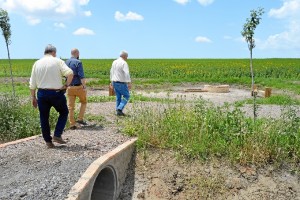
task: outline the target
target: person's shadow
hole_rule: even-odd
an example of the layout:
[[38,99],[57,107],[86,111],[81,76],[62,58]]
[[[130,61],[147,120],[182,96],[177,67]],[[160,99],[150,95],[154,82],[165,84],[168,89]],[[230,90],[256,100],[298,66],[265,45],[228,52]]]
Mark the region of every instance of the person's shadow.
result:
[[91,124],[82,126],[81,127],[79,130],[81,129],[84,130],[102,130],[104,127],[102,125],[94,124]]

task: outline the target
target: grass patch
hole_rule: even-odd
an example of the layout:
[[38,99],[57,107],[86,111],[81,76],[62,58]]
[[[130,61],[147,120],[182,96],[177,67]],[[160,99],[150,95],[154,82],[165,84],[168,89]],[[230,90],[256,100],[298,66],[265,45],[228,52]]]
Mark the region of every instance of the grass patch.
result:
[[145,96],[141,94],[138,94],[134,92],[133,91],[130,99],[131,104],[132,103],[139,102],[158,102],[165,103],[170,102],[168,103],[172,102],[174,103],[178,100],[174,99],[166,98],[150,97]]
[[[167,98],[163,98],[149,97],[133,92],[132,93],[130,97],[130,103],[141,102],[160,102],[164,103],[169,102],[174,102],[176,101],[174,98],[174,100]],[[115,96],[106,96],[100,95],[102,96],[88,96],[88,102],[91,103],[96,103],[109,102],[113,102],[117,99],[116,98]],[[78,98],[77,101],[78,102],[79,102]]]
[[[293,98],[287,95],[273,95],[273,96],[266,98],[257,98],[256,100],[257,104],[264,105],[300,105],[300,100],[296,99]],[[236,103],[241,105],[245,103],[248,104],[253,104],[253,99],[246,99],[248,100],[238,102]]]
[[[29,98],[30,94],[29,84],[23,83],[18,82],[18,83],[15,84],[15,94],[18,96],[28,96]],[[11,85],[7,84],[0,84],[0,93],[13,94],[13,90]]]
[[138,136],[138,140],[137,144],[139,148],[155,147],[172,149],[190,158],[194,158],[206,160],[215,157],[224,157],[234,163],[249,164],[255,164],[259,165],[271,162],[279,162],[286,161],[296,163],[300,161],[300,120],[296,113],[297,109],[290,107],[286,107],[283,112],[280,119],[259,119],[254,123],[252,119],[247,116],[237,107],[232,107],[227,105],[216,107],[200,99],[195,105],[187,104],[183,102],[178,102],[174,104],[159,105],[154,107],[148,107],[144,105],[135,107],[131,118],[127,118],[125,123],[123,131],[130,136]]
[[85,114],[85,118],[86,120],[94,122],[98,124],[98,125],[102,125],[103,126],[106,122],[107,124],[105,117],[104,117],[101,115],[95,115],[89,114]]
[[194,177],[187,183],[187,187],[192,190],[194,191],[194,192],[193,196],[197,197],[201,199],[215,199],[213,198],[219,195],[221,196],[226,190],[225,181],[225,177],[221,174],[216,174],[216,175],[212,177],[200,174],[200,175]]
[[[98,103],[107,102],[111,102],[115,101],[115,97],[113,96],[88,96],[88,103]],[[79,102],[79,100],[77,97],[77,102]]]

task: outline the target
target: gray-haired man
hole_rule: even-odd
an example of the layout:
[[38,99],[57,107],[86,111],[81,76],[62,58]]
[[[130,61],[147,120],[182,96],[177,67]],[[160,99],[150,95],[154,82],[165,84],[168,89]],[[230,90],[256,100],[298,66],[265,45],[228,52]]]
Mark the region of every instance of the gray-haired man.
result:
[[110,76],[111,84],[114,88],[116,96],[116,111],[118,116],[124,116],[123,110],[126,104],[128,103],[130,96],[129,90],[131,89],[131,80],[129,72],[129,68],[127,63],[128,53],[125,51],[121,51],[120,56],[119,58],[114,61],[113,60],[112,66],[110,72]]
[[[66,143],[61,136],[65,127],[68,117],[68,109],[65,95],[65,90],[70,84],[73,78],[73,71],[66,65],[64,61],[56,57],[56,48],[52,45],[47,45],[44,52],[44,57],[35,62],[33,66],[30,80],[29,84],[30,89],[32,98],[32,104],[35,108],[38,107],[40,115],[40,119],[42,134],[47,146],[51,148],[55,147],[52,141],[62,144]],[[50,110],[52,106],[59,114],[58,120],[55,129],[53,138],[51,137],[49,121]],[[63,85],[62,80],[63,76],[67,77],[66,85]],[[36,95],[36,89],[38,89],[37,94],[37,98]]]

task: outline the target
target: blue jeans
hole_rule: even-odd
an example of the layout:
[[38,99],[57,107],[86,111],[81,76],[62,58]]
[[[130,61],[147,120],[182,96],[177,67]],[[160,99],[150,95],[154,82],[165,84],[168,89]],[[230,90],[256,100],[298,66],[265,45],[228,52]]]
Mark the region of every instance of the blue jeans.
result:
[[50,142],[52,141],[51,132],[49,121],[50,111],[51,107],[54,107],[55,109],[59,114],[58,120],[55,127],[54,136],[59,137],[61,137],[67,121],[69,112],[68,110],[66,98],[63,91],[59,91],[59,92],[52,90],[38,90],[37,94],[38,102],[38,107],[40,115],[40,120],[42,132],[43,137],[46,142]]
[[116,109],[119,110],[123,110],[126,104],[128,103],[130,96],[127,84],[123,83],[121,83],[113,82],[113,85],[116,96]]

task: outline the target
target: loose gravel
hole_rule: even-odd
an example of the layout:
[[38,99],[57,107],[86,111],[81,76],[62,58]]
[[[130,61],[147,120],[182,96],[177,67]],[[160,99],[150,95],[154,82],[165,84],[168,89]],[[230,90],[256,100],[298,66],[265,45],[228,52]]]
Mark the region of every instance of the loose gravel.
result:
[[118,129],[112,126],[105,128],[98,126],[91,128],[87,128],[73,131],[69,130],[63,134],[63,138],[69,141],[66,145],[58,145],[53,149],[47,149],[42,137],[37,138],[29,141],[7,146],[4,148],[0,148],[0,169],[1,173],[0,178],[0,200],[44,200],[42,199],[52,200],[65,199],[71,188],[78,180],[92,162],[96,159],[128,140],[129,138],[118,133]]

